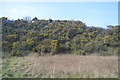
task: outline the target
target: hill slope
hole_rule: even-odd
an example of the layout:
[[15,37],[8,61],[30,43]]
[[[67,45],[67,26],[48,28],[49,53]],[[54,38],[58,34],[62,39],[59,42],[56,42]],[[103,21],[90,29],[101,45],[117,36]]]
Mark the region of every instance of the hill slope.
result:
[[118,31],[118,26],[108,26],[110,27],[109,29],[105,29],[96,27],[86,27],[88,26],[84,23],[80,21],[66,20],[51,20],[53,19],[45,20],[40,20],[36,18],[33,19],[29,21],[21,19],[11,21],[4,17],[1,18],[2,22],[2,31],[1,36],[2,34],[2,45],[4,54],[8,54],[14,56],[24,56],[31,52],[36,52],[41,55],[48,54],[53,54],[68,53],[72,53],[77,54],[84,55],[97,52],[97,53],[101,53],[104,55],[109,55],[116,54],[118,50],[117,50],[119,46],[118,42],[119,42],[118,34],[119,30]]

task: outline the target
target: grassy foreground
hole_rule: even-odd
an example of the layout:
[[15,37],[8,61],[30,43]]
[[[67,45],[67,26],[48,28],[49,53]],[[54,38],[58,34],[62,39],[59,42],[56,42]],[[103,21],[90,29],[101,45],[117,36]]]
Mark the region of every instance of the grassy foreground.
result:
[[118,57],[116,56],[97,56],[91,55],[93,56],[88,56],[70,55],[71,54],[67,55],[66,54],[62,55],[44,56],[39,56],[35,54],[34,55],[30,55],[26,57],[19,57],[3,58],[2,70],[2,77],[5,78],[117,78],[118,76]]

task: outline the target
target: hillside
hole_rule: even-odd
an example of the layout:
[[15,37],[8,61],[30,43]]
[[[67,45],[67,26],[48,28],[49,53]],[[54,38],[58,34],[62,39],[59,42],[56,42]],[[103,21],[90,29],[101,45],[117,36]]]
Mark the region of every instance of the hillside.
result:
[[118,43],[119,41],[118,32],[120,32],[118,29],[118,26],[108,26],[108,29],[105,29],[97,27],[86,27],[88,26],[84,23],[80,21],[66,20],[53,20],[51,19],[47,20],[41,19],[37,19],[36,17],[31,20],[27,19],[10,20],[6,19],[8,18],[2,17],[0,20],[2,20],[2,34],[1,32],[2,38],[2,51],[5,53],[2,55],[17,56],[25,56],[32,52],[39,53],[37,54],[44,55],[62,54],[67,53],[72,54],[85,55],[93,53],[98,53],[101,55],[116,55],[118,52],[118,47],[120,46]]
[[2,61],[2,72],[0,72],[0,74],[3,79],[8,78],[40,78],[117,78],[119,73],[118,72],[118,57],[116,56],[118,52],[118,48],[120,47],[119,42],[120,38],[118,35],[119,31],[118,26],[115,26],[109,25],[107,30],[99,27],[89,27],[84,23],[80,21],[66,20],[56,20],[48,19],[50,20],[37,19],[36,17],[31,20],[27,19],[9,20],[4,17],[0,18],[2,22],[2,33],[1,31],[2,41],[1,43],[2,45],[3,56]]

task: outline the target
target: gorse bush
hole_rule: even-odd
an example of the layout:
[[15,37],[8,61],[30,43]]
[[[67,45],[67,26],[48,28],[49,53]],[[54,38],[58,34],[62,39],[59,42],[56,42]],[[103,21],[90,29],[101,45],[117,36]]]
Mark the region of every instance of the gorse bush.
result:
[[85,55],[85,51],[83,50],[78,50],[73,53],[80,55]]
[[[7,18],[3,17],[1,18],[0,18],[2,21],[2,51],[5,52],[10,52],[11,55],[16,56],[24,56],[28,54],[28,52],[36,52],[41,55],[48,54],[56,54],[73,52],[73,50],[75,54],[79,54],[82,55],[86,53],[103,52],[107,52],[111,51],[110,48],[113,49],[111,48],[117,49],[119,46],[118,41],[119,43],[119,39],[118,34],[120,31],[118,30],[118,26],[108,26],[108,29],[105,29],[97,27],[86,27],[88,26],[84,23],[80,21],[66,20],[51,20],[53,19],[45,20],[40,20],[36,18],[36,17],[29,21],[21,19],[15,20],[8,20]],[[114,50],[113,53],[116,53],[116,50]]]

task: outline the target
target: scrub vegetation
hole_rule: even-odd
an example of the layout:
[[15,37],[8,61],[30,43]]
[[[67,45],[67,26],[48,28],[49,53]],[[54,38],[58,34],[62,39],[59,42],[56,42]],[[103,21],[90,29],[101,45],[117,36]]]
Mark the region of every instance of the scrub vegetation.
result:
[[88,78],[86,77],[94,78],[109,77],[116,78],[118,73],[117,71],[118,67],[118,62],[117,57],[118,53],[118,49],[120,46],[119,42],[120,38],[119,35],[120,29],[118,29],[118,26],[108,25],[106,29],[98,27],[89,27],[84,23],[82,21],[66,20],[56,20],[48,19],[50,20],[39,19],[36,17],[32,19],[28,17],[23,18],[25,19],[11,20],[10,20],[5,17],[0,18],[2,22],[2,31],[0,35],[2,36],[2,43],[1,41],[3,55],[2,53],[3,58],[3,62],[2,67],[3,68],[2,75],[3,78],[9,77],[12,78],[18,78],[18,77],[22,78],[26,77],[27,78],[31,78],[35,77],[40,78],[55,78],[59,77],[72,78],[78,77],[76,78]]

